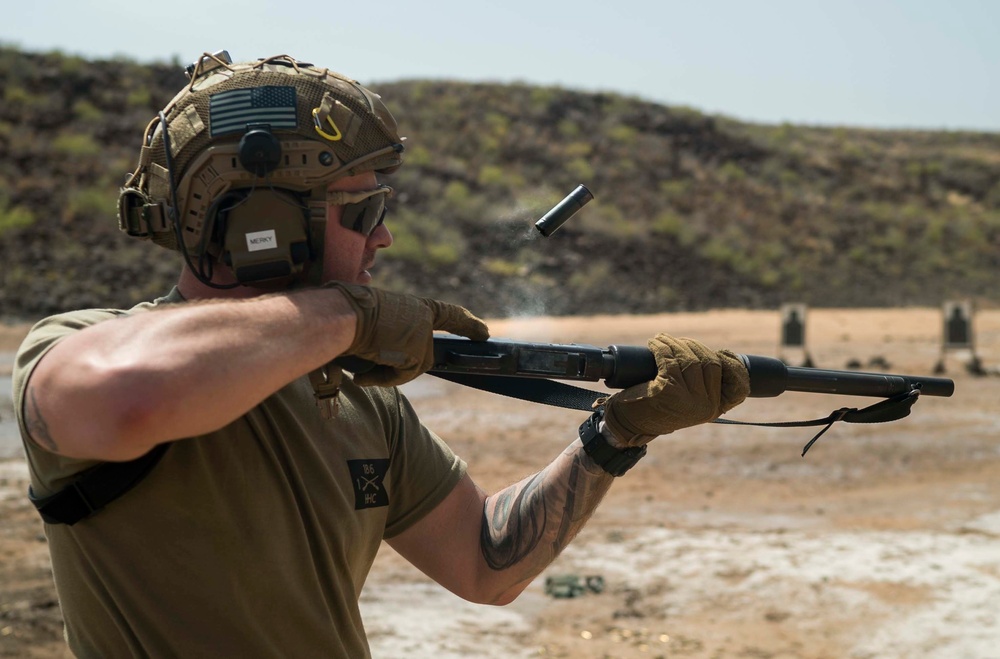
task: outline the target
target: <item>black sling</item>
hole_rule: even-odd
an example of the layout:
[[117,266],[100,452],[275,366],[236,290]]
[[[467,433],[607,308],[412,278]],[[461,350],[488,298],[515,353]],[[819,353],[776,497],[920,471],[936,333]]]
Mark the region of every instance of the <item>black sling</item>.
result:
[[44,521],[50,524],[73,524],[92,515],[142,481],[159,461],[169,447],[169,443],[162,443],[140,458],[126,462],[105,462],[83,472],[69,485],[49,496],[36,497],[29,485],[28,495]]

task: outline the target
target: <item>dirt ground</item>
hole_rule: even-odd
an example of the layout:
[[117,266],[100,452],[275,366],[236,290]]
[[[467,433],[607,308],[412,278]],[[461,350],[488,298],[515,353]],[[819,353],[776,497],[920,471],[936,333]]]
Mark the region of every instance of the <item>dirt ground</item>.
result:
[[[976,658],[1000,657],[1000,377],[970,375],[964,367],[965,355],[948,353],[944,364],[957,389],[952,398],[923,397],[907,419],[882,425],[836,425],[802,458],[800,450],[813,433],[810,429],[741,428],[711,424],[657,440],[642,463],[619,481],[575,543],[513,604],[500,608],[471,605],[438,588],[387,548],[379,555],[361,601],[375,657],[527,657]],[[469,462],[471,475],[486,489],[497,489],[541,468],[572,439],[583,414],[500,398],[424,376],[404,388],[424,419]],[[23,496],[27,481],[22,458],[0,460],[0,656],[64,658],[60,621],[41,524]],[[494,336],[557,342],[640,344],[658,330],[697,338],[714,347],[795,360],[802,355],[779,355],[777,312],[720,311],[652,316],[509,320],[491,322]],[[942,357],[940,309],[810,310],[807,322],[808,351],[818,368],[845,369],[849,361],[886,362],[891,372],[926,376]],[[727,416],[740,420],[779,421],[821,417],[839,407],[864,407],[873,399],[788,392],[777,398],[750,400]],[[988,367],[1000,363],[1000,310],[976,315],[977,354]],[[605,589],[571,598],[554,598],[545,592],[545,577],[602,576]],[[23,327],[0,331],[0,351],[11,350]]]

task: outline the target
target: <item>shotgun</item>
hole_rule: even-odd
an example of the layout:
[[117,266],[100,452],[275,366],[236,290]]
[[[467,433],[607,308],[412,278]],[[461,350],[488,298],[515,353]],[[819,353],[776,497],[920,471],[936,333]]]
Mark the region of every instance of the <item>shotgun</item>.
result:
[[[524,377],[562,380],[602,382],[609,388],[621,389],[654,379],[658,373],[654,358],[648,347],[613,345],[603,348],[582,344],[552,344],[500,339],[476,341],[452,335],[434,335],[434,363],[430,373]],[[788,391],[879,397],[887,398],[919,388],[921,395],[949,397],[954,393],[954,381],[945,378],[833,370],[788,366],[778,359],[753,355],[739,355],[749,371],[751,397],[774,397]]]

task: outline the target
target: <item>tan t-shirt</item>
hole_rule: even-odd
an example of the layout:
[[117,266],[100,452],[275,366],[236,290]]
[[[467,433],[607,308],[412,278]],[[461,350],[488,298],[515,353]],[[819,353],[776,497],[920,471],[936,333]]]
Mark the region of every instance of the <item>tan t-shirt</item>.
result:
[[[93,516],[72,526],[46,524],[56,585],[70,647],[80,657],[367,657],[369,651],[358,606],[359,595],[382,539],[402,532],[441,502],[465,472],[466,465],[437,436],[422,426],[406,398],[395,388],[359,388],[345,378],[338,417],[328,421],[319,415],[307,376],[284,387],[241,418],[215,433],[174,442],[148,476],[137,486]],[[36,363],[58,340],[78,330],[125,313],[146,312],[161,303],[181,301],[175,289],[168,297],[127,311],[92,310],[56,315],[33,327],[18,353],[13,377],[15,409],[22,410],[25,383]],[[40,497],[55,492],[94,462],[64,458],[47,452],[28,439],[18,413],[34,491]]]

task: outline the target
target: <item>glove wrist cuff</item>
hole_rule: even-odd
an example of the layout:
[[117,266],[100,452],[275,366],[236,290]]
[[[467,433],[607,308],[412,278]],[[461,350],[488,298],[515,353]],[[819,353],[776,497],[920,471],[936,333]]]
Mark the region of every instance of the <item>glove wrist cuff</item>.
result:
[[615,412],[614,406],[610,404],[601,409],[603,415],[605,413],[604,423],[607,428],[607,435],[610,435],[612,439],[609,443],[618,448],[643,445],[655,439],[658,435],[643,434],[632,428],[627,423],[627,418],[620,418]]
[[621,449],[613,447],[604,436],[600,430],[604,416],[604,409],[599,409],[580,426],[579,434],[584,450],[591,459],[606,472],[616,477],[623,475],[637,463],[647,452],[646,445]]

